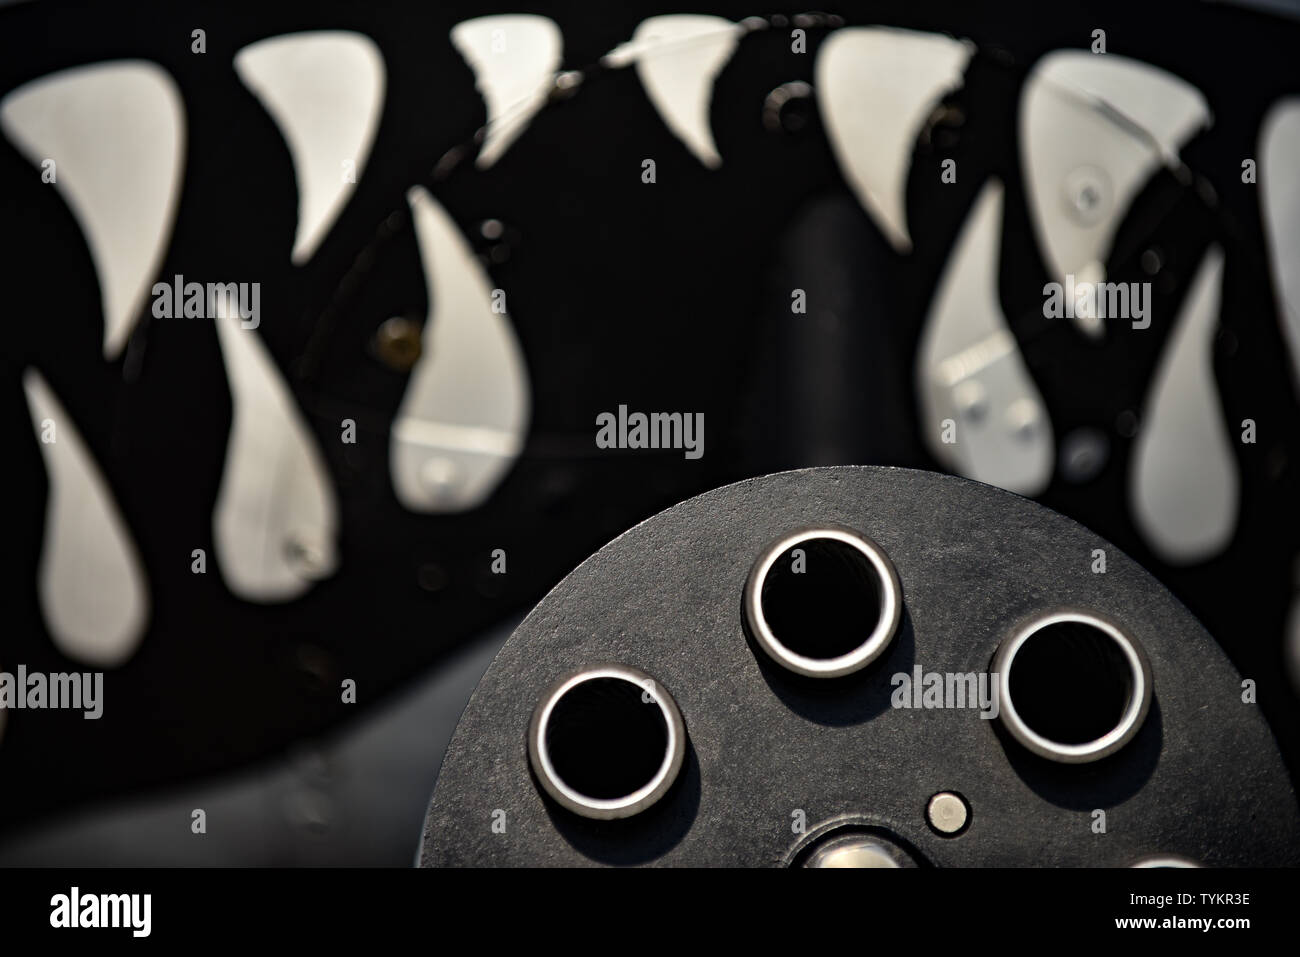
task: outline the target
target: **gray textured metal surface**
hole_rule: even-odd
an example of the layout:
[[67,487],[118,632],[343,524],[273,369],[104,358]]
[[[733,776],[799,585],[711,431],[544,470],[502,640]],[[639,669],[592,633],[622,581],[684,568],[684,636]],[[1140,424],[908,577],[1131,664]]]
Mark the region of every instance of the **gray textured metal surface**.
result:
[[[931,865],[1130,866],[1147,857],[1177,855],[1207,865],[1280,865],[1300,862],[1300,813],[1271,734],[1255,705],[1242,703],[1242,680],[1212,638],[1157,581],[1108,543],[1072,521],[1014,495],[961,479],[900,469],[836,468],[783,473],[740,483],[689,500],[630,530],[578,567],[531,612],[484,675],[447,750],[425,825],[422,863],[427,866],[637,864],[763,866],[791,861],[801,840],[839,817],[882,828]],[[1057,765],[1030,754],[974,709],[904,709],[891,707],[891,676],[919,665],[927,672],[986,672],[998,644],[1031,619],[1065,609],[1085,610],[1112,621],[1142,644],[1151,666],[1155,699],[1137,737],[1115,755],[1089,765]],[[534,704],[553,682],[578,668],[613,661],[640,669],[662,683],[680,706],[689,738],[685,768],[672,792],[650,809],[623,822],[582,820],[545,798],[530,774],[525,738]],[[902,625],[890,648],[869,668],[843,680],[811,682],[773,666],[745,637],[740,596],[753,561],[766,545],[793,529],[822,522],[856,528],[883,547],[898,570],[905,602]],[[970,806],[970,822],[957,836],[943,836],[926,825],[926,804],[940,791],[958,792]],[[1093,572],[1096,548],[1106,550],[1105,573]],[[807,822],[807,836],[793,832],[799,811]],[[1105,812],[1105,833],[1097,832],[1098,810]]]

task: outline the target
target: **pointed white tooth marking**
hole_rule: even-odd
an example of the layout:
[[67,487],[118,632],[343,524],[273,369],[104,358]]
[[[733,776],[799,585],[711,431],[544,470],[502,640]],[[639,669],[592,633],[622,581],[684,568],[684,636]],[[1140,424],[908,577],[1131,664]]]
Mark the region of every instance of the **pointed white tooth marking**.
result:
[[635,61],[638,75],[649,97],[667,126],[706,167],[717,168],[722,162],[712,136],[709,113],[714,81],[732,56],[745,27],[720,17],[699,15],[666,15],[649,18],[638,25],[631,40],[607,54],[603,61],[607,66],[620,67]]
[[382,112],[386,79],[382,54],[371,38],[349,31],[320,31],[267,38],[241,49],[234,58],[235,71],[275,121],[288,145],[299,189],[299,217],[291,259],[297,265],[311,258],[355,189],[370,154]]
[[1287,338],[1297,379],[1300,380],[1300,175],[1297,171],[1297,159],[1300,155],[1300,97],[1291,97],[1275,104],[1269,111],[1261,127],[1260,166],[1258,171],[1264,220],[1270,247],[1273,274],[1277,289],[1284,333]]
[[492,493],[522,449],[529,418],[528,376],[522,351],[507,315],[493,312],[491,284],[452,219],[426,190],[417,187],[408,193],[431,304],[422,337],[422,349],[392,428],[390,447],[390,469],[396,495],[405,508],[421,512],[459,511],[477,506]]
[[213,520],[214,542],[222,577],[232,592],[245,600],[266,603],[290,600],[309,590],[314,581],[332,574],[338,563],[336,548],[337,507],[332,483],[314,439],[272,357],[254,330],[243,328],[234,314],[215,320],[232,392],[233,418]]
[[450,40],[475,73],[477,87],[487,107],[488,131],[476,162],[480,168],[487,168],[497,161],[545,103],[555,74],[561,65],[563,42],[559,27],[549,18],[532,15],[493,15],[461,22],[451,29]]
[[0,106],[0,126],[9,140],[36,166],[54,160],[55,186],[73,211],[86,238],[98,276],[104,313],[104,356],[113,360],[120,352],[142,308],[169,241],[181,188],[185,129],[184,106],[174,80],[157,65],[145,61],[125,60],[72,68],[32,81],[6,96]]
[[[1025,495],[1040,493],[1050,481],[1054,456],[1052,428],[1046,409],[1001,311],[997,286],[1003,199],[1002,183],[992,179],[982,190],[956,242],[928,316],[918,352],[918,365],[923,435],[933,454],[951,470],[967,477]],[[948,418],[954,421],[956,442],[943,443],[941,423]]]
[[823,41],[815,67],[815,84],[823,120],[838,163],[863,206],[873,215],[888,240],[901,252],[910,251],[912,244],[906,220],[905,195],[913,144],[939,99],[961,85],[963,73],[974,48],[968,43],[940,35],[889,28],[870,27],[838,29]]
[[[24,372],[23,385],[50,483],[44,537],[38,573],[38,591],[44,618],[56,647],[70,658],[92,666],[113,667],[128,661],[141,642],[147,621],[149,598],[145,573],[128,528],[105,481],[72,420],[42,376],[30,367]],[[52,423],[54,442],[43,441],[48,422]]]
[[[1116,230],[1136,195],[1161,164],[1175,162],[1177,148],[1212,120],[1207,101],[1196,87],[1154,66],[1113,54],[1097,55],[1087,51],[1061,50],[1046,55],[1035,66],[1025,83],[1019,116],[1019,130],[1031,218],[1048,267],[1058,283],[1073,275],[1077,281],[1105,281],[1105,263]],[[1082,314],[1074,320],[1082,330],[1095,337],[1105,332],[1098,318]]]
[[1130,494],[1136,525],[1154,552],[1170,564],[1187,564],[1205,560],[1224,549],[1232,537],[1238,505],[1238,479],[1228,431],[1219,405],[1212,364],[1212,344],[1218,320],[1224,255],[1216,245],[1206,253],[1166,344],[1148,394],[1136,444],[1130,482]]

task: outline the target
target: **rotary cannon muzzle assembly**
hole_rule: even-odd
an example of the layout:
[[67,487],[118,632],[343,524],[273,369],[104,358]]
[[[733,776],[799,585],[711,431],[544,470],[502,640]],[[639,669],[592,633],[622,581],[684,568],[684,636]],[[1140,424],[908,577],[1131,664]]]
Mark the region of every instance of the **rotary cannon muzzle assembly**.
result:
[[1157,581],[1104,540],[1043,506],[964,479],[898,469],[844,467],[783,473],[740,483],[689,500],[632,529],[579,566],[527,617],[483,676],[447,751],[426,822],[422,862],[428,866],[630,864],[834,867],[1279,865],[1300,859],[1300,822],[1294,793],[1265,720],[1242,695],[1243,680],[1208,633]]

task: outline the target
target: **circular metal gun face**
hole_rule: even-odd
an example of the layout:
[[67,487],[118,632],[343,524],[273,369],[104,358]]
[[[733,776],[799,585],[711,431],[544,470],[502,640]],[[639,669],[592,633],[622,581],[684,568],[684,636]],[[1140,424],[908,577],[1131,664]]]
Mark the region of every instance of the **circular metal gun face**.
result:
[[[1129,866],[1154,856],[1215,866],[1300,863],[1300,813],[1277,748],[1258,710],[1241,704],[1241,678],[1195,618],[1148,574],[1113,546],[1071,520],[1009,493],[958,478],[899,469],[845,467],[781,473],[712,491],[673,507],[621,536],[570,573],[520,625],[477,687],[446,753],[425,826],[425,865],[529,865],[626,864],[765,866],[803,862],[817,849],[828,864],[915,863],[921,866]],[[814,660],[795,614],[761,586],[784,566],[793,585],[796,548],[804,548],[804,575],[837,554],[850,571],[841,582],[887,584],[840,590],[855,599],[858,638],[895,619],[882,596],[895,588],[899,606],[891,638],[872,650],[873,664],[825,681],[791,668],[752,634],[756,607],[782,645]],[[548,736],[541,715],[591,676],[605,677],[606,661],[634,671],[624,690],[626,705],[656,717],[634,763],[626,719],[596,719],[596,738]],[[682,719],[681,761],[672,784],[669,716],[672,701]],[[480,826],[484,807],[507,809],[509,825],[499,834]],[[844,655],[848,638],[822,634],[821,661]],[[601,799],[633,812],[626,820],[592,819]],[[1171,824],[1167,808],[1191,801],[1202,811]],[[1098,813],[1122,814],[1125,826],[1094,832]],[[862,841],[823,844],[848,821]],[[546,782],[565,781],[578,799]],[[879,846],[905,848],[906,861]]]

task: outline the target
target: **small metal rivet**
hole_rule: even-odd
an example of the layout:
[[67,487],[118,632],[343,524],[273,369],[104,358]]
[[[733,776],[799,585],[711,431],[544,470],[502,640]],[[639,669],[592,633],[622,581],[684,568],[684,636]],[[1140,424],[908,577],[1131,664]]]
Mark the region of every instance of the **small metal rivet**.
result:
[[1132,438],[1137,434],[1139,423],[1137,415],[1131,410],[1124,410],[1117,416],[1115,425],[1117,433],[1126,438]]
[[458,468],[453,460],[444,456],[434,456],[427,460],[420,469],[419,474],[421,483],[427,492],[435,496],[441,496],[450,493],[455,487],[460,477]]
[[376,332],[373,341],[374,353],[384,364],[399,372],[408,372],[420,357],[422,349],[422,329],[419,324],[405,317],[392,317],[384,322]]
[[1009,431],[1018,441],[1027,442],[1036,437],[1040,418],[1038,406],[1033,400],[1026,398],[1020,398],[1011,403],[1006,412],[1006,420]]
[[1110,196],[1111,190],[1107,174],[1102,169],[1091,166],[1083,166],[1072,171],[1066,177],[1063,185],[1067,210],[1073,219],[1081,225],[1089,226],[1094,225],[1103,219],[1111,204]]
[[979,382],[973,379],[967,379],[958,383],[953,387],[952,396],[961,417],[972,424],[978,424],[986,418],[988,410],[988,403],[986,390]]
[[955,835],[965,828],[969,818],[969,810],[963,798],[954,792],[939,792],[932,797],[927,806],[927,818],[930,826],[943,835]]
[[1088,428],[1081,428],[1068,433],[1061,442],[1060,467],[1063,478],[1072,483],[1083,483],[1091,480],[1099,474],[1108,460],[1109,444],[1105,434],[1096,429]]
[[579,71],[562,71],[555,75],[553,81],[552,97],[556,99],[571,97],[581,85],[585,76]]
[[308,530],[300,530],[289,535],[284,544],[284,552],[287,562],[300,577],[307,580],[316,580],[326,577],[332,569],[332,565],[329,548],[318,533]]

